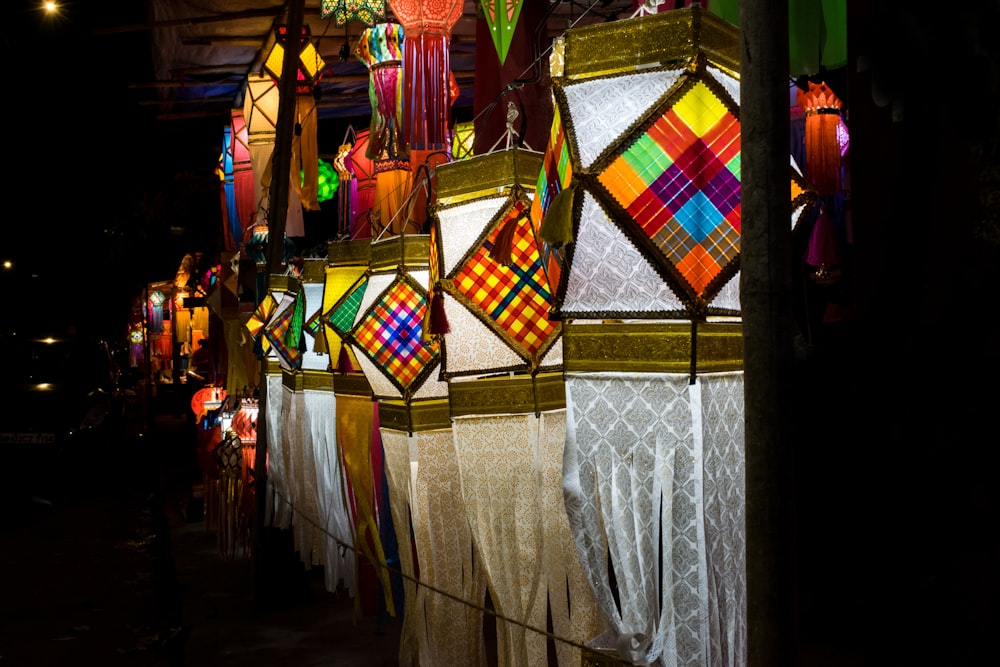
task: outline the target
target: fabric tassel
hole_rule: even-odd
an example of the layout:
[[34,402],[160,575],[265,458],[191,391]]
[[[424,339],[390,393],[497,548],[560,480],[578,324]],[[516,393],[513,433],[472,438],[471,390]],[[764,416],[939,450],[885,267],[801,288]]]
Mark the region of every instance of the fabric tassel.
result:
[[340,348],[337,365],[337,372],[342,373],[350,373],[355,371],[349,355],[346,345],[342,344]]
[[444,307],[443,296],[437,288],[432,293],[431,300],[430,317],[429,334],[445,334],[450,333],[450,327]]
[[314,337],[313,352],[320,354],[328,354],[329,350],[325,334],[321,329]]
[[496,235],[491,248],[488,254],[491,259],[501,266],[509,266],[513,263],[512,254],[512,247],[514,236],[521,219],[519,215],[515,215],[508,218],[503,224]]
[[804,260],[808,265],[826,270],[839,264],[841,260],[840,255],[839,244],[832,221],[825,210],[821,210],[811,232],[807,248],[805,253]]
[[557,249],[573,242],[573,205],[576,182],[575,180],[570,183],[554,197],[543,219],[539,232],[543,240],[549,245]]

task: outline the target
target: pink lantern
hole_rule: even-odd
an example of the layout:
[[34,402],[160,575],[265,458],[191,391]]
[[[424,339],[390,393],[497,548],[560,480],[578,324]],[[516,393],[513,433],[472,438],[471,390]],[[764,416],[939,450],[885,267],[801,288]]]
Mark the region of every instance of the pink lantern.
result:
[[404,132],[410,149],[427,150],[447,150],[449,146],[450,95],[450,42],[452,29],[462,15],[464,3],[460,0],[390,0],[389,5],[405,31],[404,54]]
[[242,229],[241,239],[253,224],[256,205],[255,183],[250,150],[249,129],[242,109],[232,109],[231,114],[231,132],[230,151],[232,163],[234,191],[237,213]]

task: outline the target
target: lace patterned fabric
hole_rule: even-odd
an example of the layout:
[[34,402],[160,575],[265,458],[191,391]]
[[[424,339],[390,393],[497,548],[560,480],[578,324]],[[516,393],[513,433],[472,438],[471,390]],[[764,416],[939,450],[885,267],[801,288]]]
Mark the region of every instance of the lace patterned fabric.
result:
[[576,313],[666,311],[683,309],[681,302],[649,262],[609,219],[592,195],[586,193],[584,199],[572,268],[568,277],[566,292],[561,310],[564,315]]
[[683,70],[666,70],[602,78],[570,85],[564,87],[568,109],[567,119],[573,128],[572,134],[577,146],[583,168],[589,168],[597,157],[614,142],[677,81]]
[[[478,555],[474,556],[473,538],[465,512],[452,429],[422,432],[410,436],[382,427],[383,448],[393,451],[392,478],[390,505],[409,506],[421,582],[475,605],[471,606],[424,588],[422,602],[426,643],[422,645],[420,664],[438,667],[485,667],[486,661],[482,606],[485,600],[486,580]],[[404,441],[409,457],[408,497],[398,497],[404,486],[399,478]],[[400,542],[401,546],[411,542],[407,540]]]
[[[455,444],[462,473],[462,489],[477,548],[491,583],[491,595],[500,613],[534,628],[545,629],[547,600],[550,607],[554,633],[580,644],[602,628],[595,602],[578,559],[566,556],[575,552],[562,498],[562,452],[565,440],[565,410],[539,415],[516,415],[456,417],[454,421]],[[501,642],[498,648],[501,665],[547,665],[546,637],[517,625],[498,621]],[[560,667],[580,665],[580,650],[557,640],[556,649]]]
[[[742,373],[703,375],[691,386],[686,374],[649,374],[583,373],[567,375],[567,436],[564,463],[564,489],[567,511],[579,553],[611,631],[610,643],[623,657],[639,664],[737,666],[746,664],[743,490]],[[620,612],[609,583],[608,551],[617,583]]]
[[[318,512],[317,523],[325,529],[320,535],[320,562],[324,568],[325,586],[328,591],[335,592],[340,582],[352,597],[355,593],[355,558],[353,533],[347,498],[345,474],[336,439],[336,398],[334,392],[304,390],[306,412],[309,416],[307,438],[312,444],[313,465],[315,472],[314,502]],[[339,543],[346,545],[351,548],[341,549]]]
[[266,402],[267,472],[267,517],[271,525],[280,528],[288,528],[290,524],[290,510],[284,498],[288,498],[288,484],[284,459],[283,446],[284,439],[283,426],[287,412],[283,405],[284,396],[287,391],[283,385],[281,374],[268,374],[266,388],[267,393]]

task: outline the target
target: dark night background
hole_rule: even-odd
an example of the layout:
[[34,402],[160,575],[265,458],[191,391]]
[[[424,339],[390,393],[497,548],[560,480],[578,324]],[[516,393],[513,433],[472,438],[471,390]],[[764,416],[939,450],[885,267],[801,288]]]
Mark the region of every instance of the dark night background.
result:
[[147,281],[172,278],[185,252],[211,246],[220,232],[219,182],[214,172],[221,146],[220,126],[216,120],[165,123],[154,120],[155,106],[141,107],[129,84],[152,80],[149,38],[144,30],[96,35],[97,29],[144,22],[144,2],[113,3],[68,0],[58,16],[45,16],[34,2],[4,3],[4,62],[18,64],[8,68],[5,114],[7,167],[5,239],[0,243],[0,255],[15,266],[3,274],[3,292],[8,303],[0,320],[3,328],[65,330],[68,326],[116,340],[124,334],[132,301]]

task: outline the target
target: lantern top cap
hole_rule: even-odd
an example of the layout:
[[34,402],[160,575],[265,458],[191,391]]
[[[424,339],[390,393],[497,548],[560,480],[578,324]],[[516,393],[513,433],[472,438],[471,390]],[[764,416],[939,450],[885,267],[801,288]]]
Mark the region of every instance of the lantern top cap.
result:
[[563,54],[561,71],[554,71],[552,75],[573,79],[585,79],[634,71],[641,68],[687,61],[703,53],[710,63],[735,73],[739,68],[739,28],[697,5],[685,8],[606,23],[568,29],[562,38],[561,50]]

